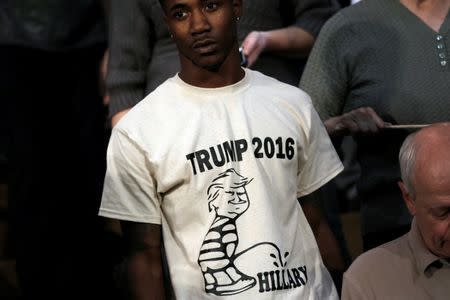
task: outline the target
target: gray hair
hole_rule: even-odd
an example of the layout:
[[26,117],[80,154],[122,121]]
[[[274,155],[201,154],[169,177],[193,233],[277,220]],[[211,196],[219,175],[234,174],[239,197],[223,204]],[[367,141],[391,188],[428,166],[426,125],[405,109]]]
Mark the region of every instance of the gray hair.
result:
[[414,138],[417,132],[415,132],[407,136],[402,145],[400,149],[399,156],[399,162],[400,166],[401,178],[406,187],[407,191],[414,197],[413,177],[413,173],[415,165],[416,159],[416,155],[418,151],[418,146],[415,142]]

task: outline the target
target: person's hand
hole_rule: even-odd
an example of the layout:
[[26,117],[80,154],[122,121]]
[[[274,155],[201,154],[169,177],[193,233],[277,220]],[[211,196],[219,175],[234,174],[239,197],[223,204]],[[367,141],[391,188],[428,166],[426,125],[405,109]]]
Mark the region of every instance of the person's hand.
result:
[[127,109],[123,110],[117,113],[113,116],[112,115],[111,122],[111,126],[114,127],[119,121],[130,109]]
[[248,62],[247,67],[251,67],[257,60],[260,54],[264,51],[267,46],[267,36],[266,32],[258,31],[251,31],[247,36],[242,44],[243,52],[247,58]]
[[385,127],[386,124],[371,107],[362,107],[351,111],[340,116],[330,118],[324,122],[326,129],[330,136],[334,136],[352,134],[350,135],[363,134],[375,134]]

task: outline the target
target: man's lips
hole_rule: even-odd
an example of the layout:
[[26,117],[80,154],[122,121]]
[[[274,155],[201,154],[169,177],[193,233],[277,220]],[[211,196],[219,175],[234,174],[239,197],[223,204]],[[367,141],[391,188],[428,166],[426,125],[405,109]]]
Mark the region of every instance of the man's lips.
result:
[[217,45],[215,41],[211,39],[204,39],[206,40],[202,40],[194,42],[193,47],[193,49],[201,55],[208,54],[215,51],[217,47]]

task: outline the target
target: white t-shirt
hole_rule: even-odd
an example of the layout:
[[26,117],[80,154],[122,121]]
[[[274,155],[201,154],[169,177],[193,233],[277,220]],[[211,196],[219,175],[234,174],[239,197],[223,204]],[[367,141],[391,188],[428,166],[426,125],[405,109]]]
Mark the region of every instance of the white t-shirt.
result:
[[171,279],[177,299],[339,299],[329,274],[323,264],[314,237],[297,199],[314,191],[339,173],[343,167],[307,94],[300,90],[255,71],[246,70],[245,78],[233,85],[212,89],[200,88],[188,85],[177,76],[170,78],[131,110],[113,130],[108,149],[108,164],[100,215],[111,218],[162,225],[164,241]]

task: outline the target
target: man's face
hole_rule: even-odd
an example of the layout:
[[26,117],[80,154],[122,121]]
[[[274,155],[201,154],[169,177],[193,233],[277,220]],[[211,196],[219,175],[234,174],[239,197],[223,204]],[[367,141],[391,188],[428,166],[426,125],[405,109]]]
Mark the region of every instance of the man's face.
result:
[[429,165],[422,161],[416,168],[414,183],[415,197],[410,206],[410,210],[415,216],[418,227],[426,246],[431,252],[440,257],[450,258],[450,161],[450,156],[447,161],[441,161],[433,163],[433,159],[429,159]]
[[223,191],[224,195],[224,205],[217,208],[217,215],[232,218],[236,218],[247,210],[249,206],[249,199],[245,187],[241,187],[237,188],[228,188]]
[[167,24],[180,53],[182,67],[184,62],[190,62],[194,65],[203,69],[214,70],[220,67],[228,56],[233,47],[237,43],[236,30],[236,18],[240,13],[240,1],[232,0],[163,0]]

